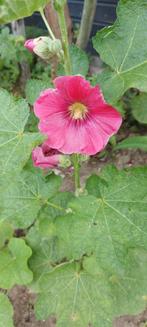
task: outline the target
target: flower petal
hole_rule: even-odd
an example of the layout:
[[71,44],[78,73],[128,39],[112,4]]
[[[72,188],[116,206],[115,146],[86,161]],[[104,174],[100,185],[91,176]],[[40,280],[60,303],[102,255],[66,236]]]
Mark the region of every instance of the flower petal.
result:
[[67,99],[71,102],[69,103],[78,102],[84,103],[84,99],[90,95],[91,91],[91,87],[89,81],[85,81],[84,77],[77,75],[79,76],[64,76],[58,77],[54,80],[54,84],[57,89],[60,90],[62,97],[64,97],[64,99]]
[[58,112],[66,112],[67,110],[68,104],[61,96],[57,90],[52,89],[48,89],[41,93],[40,97],[37,99],[34,105],[34,111],[36,116],[42,120],[46,119],[52,114]]

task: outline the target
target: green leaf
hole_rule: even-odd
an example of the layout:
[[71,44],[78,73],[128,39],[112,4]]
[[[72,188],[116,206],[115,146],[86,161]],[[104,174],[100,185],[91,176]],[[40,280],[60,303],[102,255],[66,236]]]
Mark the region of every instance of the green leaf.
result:
[[14,327],[13,320],[13,309],[12,305],[9,300],[7,296],[5,294],[1,293],[0,294],[0,327],[5,327],[3,326],[10,327]]
[[14,175],[13,177],[8,175],[3,177],[0,182],[1,193],[1,197],[0,202],[1,210],[0,219],[10,221],[15,228],[26,228],[34,222],[37,217],[39,211],[42,207],[46,206],[50,206],[54,205],[50,199],[55,195],[60,185],[61,178],[53,174],[48,177],[48,181],[46,183],[44,178],[31,173],[26,172],[22,172],[21,175]]
[[[108,327],[112,325],[112,319],[117,315],[128,313],[136,313],[136,310],[140,310],[144,308],[147,288],[146,282],[147,264],[147,253],[140,250],[132,249],[126,256],[125,262],[126,266],[121,274],[113,275],[103,269],[100,263],[94,255],[90,257],[85,257],[81,263],[64,264],[50,272],[46,272],[40,279],[40,291],[38,295],[38,299],[35,306],[35,311],[38,319],[45,319],[50,315],[55,315],[57,318],[57,327],[69,326],[70,327],[87,327],[90,323],[94,327],[99,327],[103,326]],[[107,259],[109,262],[109,255]]]
[[[41,276],[50,271],[54,269],[55,263],[53,262],[54,256],[54,246],[55,240],[52,238],[51,229],[49,226],[49,221],[47,226],[48,230],[48,238],[41,235],[40,231],[39,230],[38,225],[36,222],[35,226],[30,229],[28,235],[27,233],[26,240],[27,244],[31,247],[32,251],[32,255],[29,261],[29,266],[33,273],[33,280],[31,284],[31,288],[35,292],[39,290],[39,281]],[[50,226],[52,225],[50,222]]]
[[26,98],[29,104],[33,105],[36,100],[39,96],[41,92],[48,88],[52,87],[52,86],[51,82],[47,81],[49,82],[46,81],[34,79],[31,79],[27,81],[25,90]]
[[29,109],[27,104],[25,100],[21,99],[16,101],[7,91],[0,90],[0,114],[1,118],[0,123],[0,158],[1,174],[9,171],[20,170],[26,163],[29,158],[33,148],[44,140],[44,136],[38,133],[25,133],[24,130],[26,124],[29,116]]
[[117,144],[115,148],[116,150],[119,149],[140,149],[144,151],[147,151],[147,136],[132,136],[130,137],[129,137],[122,141]]
[[0,249],[4,246],[6,242],[8,242],[9,239],[12,238],[13,234],[13,229],[11,225],[11,224],[8,223],[4,221],[0,221]]
[[40,9],[40,8],[45,6],[49,1],[47,0],[32,0],[28,2],[28,0],[0,0],[0,24],[5,24],[14,20],[17,20],[24,17],[31,16],[35,10],[36,11]]
[[30,283],[32,280],[33,276],[31,270],[28,268],[27,263],[28,259],[31,255],[32,253],[31,248],[26,245],[24,240],[23,240],[19,238],[12,238],[9,242],[7,246],[0,250],[0,287],[3,288],[10,288],[16,284],[24,285]]
[[144,41],[146,37],[147,25],[147,4],[145,0],[120,0],[117,10],[117,19],[113,26],[105,28],[98,32],[97,33],[93,40],[94,47],[100,55],[101,59],[112,69],[103,72],[97,77],[101,86],[107,101],[111,102],[115,101],[121,97],[127,89],[134,87],[147,92],[147,62],[146,57],[147,49],[147,45]]
[[132,113],[135,119],[139,122],[145,124],[147,124],[147,95],[146,93],[142,93],[138,95],[137,95],[132,99],[130,104],[132,109]]
[[86,76],[88,72],[89,66],[89,62],[87,54],[81,49],[74,45],[73,44],[70,48],[70,53],[72,64],[72,70],[73,75],[80,74]]
[[58,254],[56,250],[56,231],[54,223],[53,223],[56,216],[61,216],[68,208],[68,202],[74,196],[70,193],[64,192],[63,193],[59,193],[52,198],[52,202],[55,206],[48,206],[42,209],[38,218],[35,224],[29,231],[26,237],[26,240],[29,246],[32,248],[33,252],[32,256],[29,262],[32,272],[33,270],[34,277],[33,287],[38,288],[38,281],[43,274],[47,271],[52,270],[56,265],[58,258]]
[[[72,66],[72,74],[75,75],[82,74],[80,75],[86,76],[88,72],[89,66],[89,62],[87,54],[81,49],[74,45],[71,45],[70,48],[70,54]],[[65,75],[64,69],[63,65],[60,64],[58,68],[58,75]]]
[[[57,251],[60,260],[64,257],[71,259],[78,259],[87,252],[88,256],[91,252],[95,251],[99,253],[99,259],[104,267],[111,270],[119,270],[121,266],[121,259],[117,253],[121,248],[122,253],[126,247],[137,246],[146,247],[146,242],[147,230],[146,226],[147,196],[146,190],[147,188],[147,179],[146,168],[137,170],[124,171],[120,172],[112,168],[107,168],[101,177],[95,176],[90,177],[87,182],[87,188],[89,195],[80,197],[69,203],[72,213],[55,219],[55,223],[57,239]],[[106,260],[109,255],[109,262]]]

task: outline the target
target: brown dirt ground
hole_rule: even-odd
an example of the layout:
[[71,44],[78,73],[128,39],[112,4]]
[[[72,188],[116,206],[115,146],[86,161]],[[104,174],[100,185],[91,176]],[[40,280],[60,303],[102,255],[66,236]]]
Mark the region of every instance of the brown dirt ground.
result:
[[[14,321],[15,327],[55,327],[56,325],[55,320],[51,319],[44,321],[36,321],[33,310],[34,300],[35,302],[35,296],[26,289],[28,288],[24,287],[16,286],[9,293],[9,297],[14,307]],[[105,158],[98,159],[98,157],[94,157],[88,162],[83,164],[81,171],[82,181],[84,181],[86,177],[92,173],[98,173],[105,164],[114,163],[117,167],[119,169],[126,167],[147,165],[147,158],[146,153],[138,150],[123,150],[115,153],[115,156],[111,156],[109,159],[104,157]],[[113,323],[113,327],[147,327],[147,311],[145,311],[139,315],[133,316],[125,316],[117,318]],[[70,191],[73,186],[72,178],[69,176],[67,176],[64,181],[64,190],[68,190]]]

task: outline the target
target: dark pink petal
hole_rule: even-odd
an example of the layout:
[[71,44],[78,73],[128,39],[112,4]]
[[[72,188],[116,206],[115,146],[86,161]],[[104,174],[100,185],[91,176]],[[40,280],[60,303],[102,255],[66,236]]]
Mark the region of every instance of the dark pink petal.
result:
[[84,103],[85,98],[90,95],[91,91],[91,87],[89,82],[84,79],[84,77],[80,76],[60,76],[62,77],[58,77],[54,80],[54,84],[57,89],[60,90],[61,94],[61,96],[68,100],[71,103],[76,102],[80,102]]

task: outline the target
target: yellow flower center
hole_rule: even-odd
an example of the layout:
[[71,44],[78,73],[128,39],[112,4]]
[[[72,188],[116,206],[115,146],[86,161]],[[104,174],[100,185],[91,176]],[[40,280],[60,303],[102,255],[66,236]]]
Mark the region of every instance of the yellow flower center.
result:
[[87,107],[83,104],[79,102],[75,102],[75,103],[69,106],[69,109],[71,117],[77,120],[77,119],[81,119],[85,118],[87,111],[88,113]]

